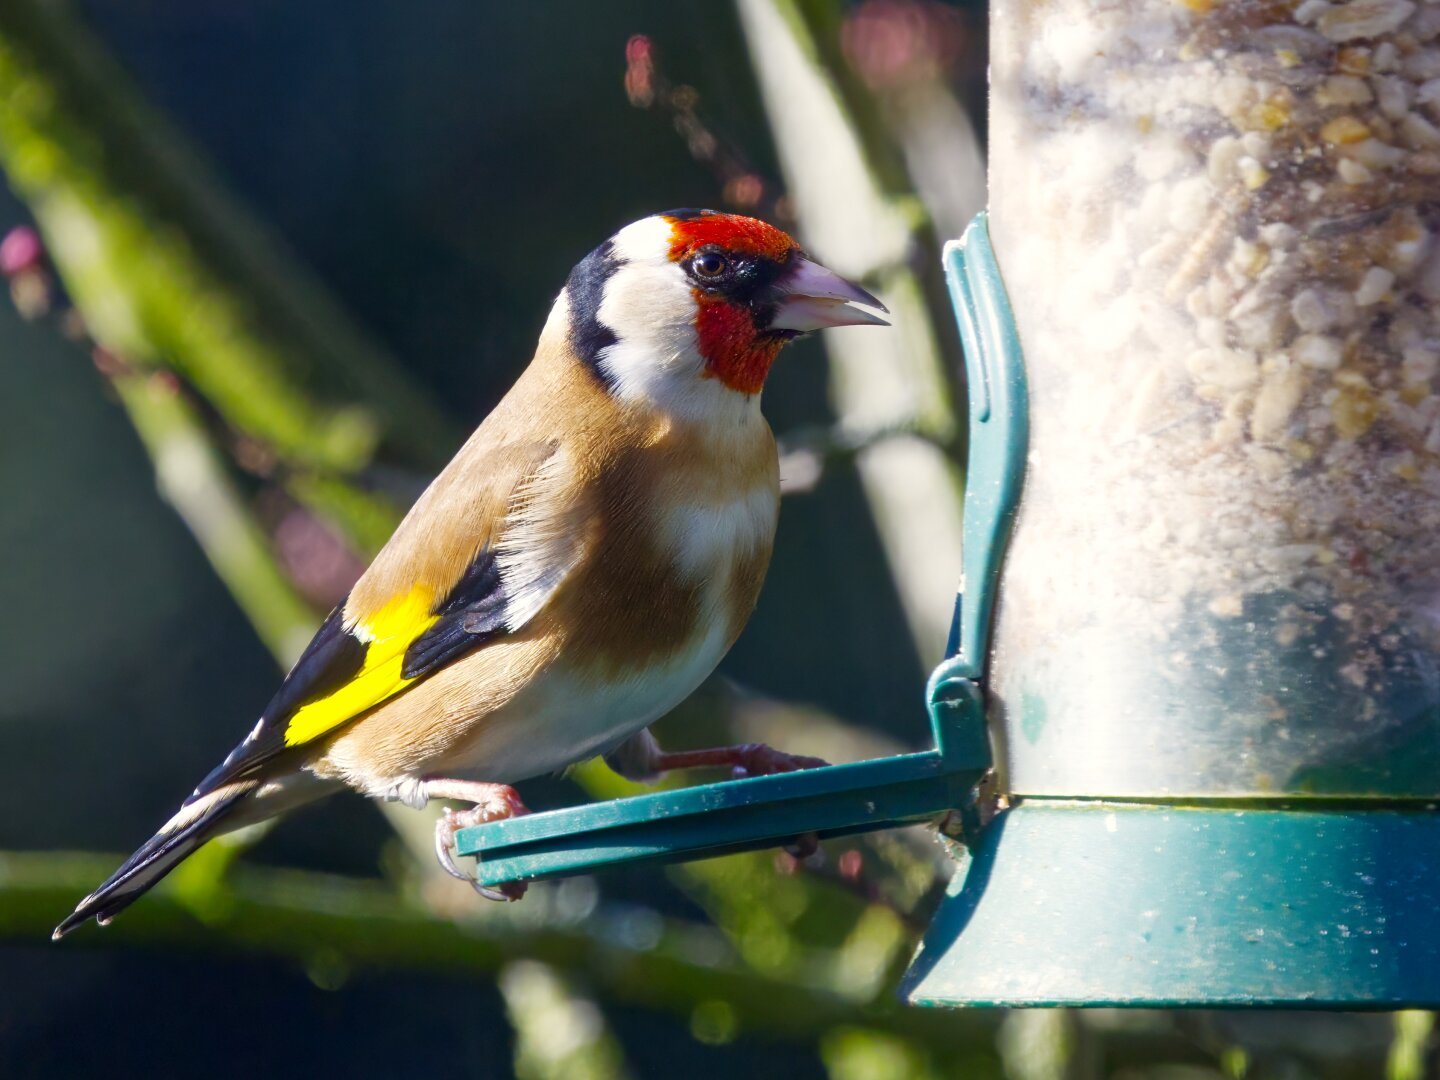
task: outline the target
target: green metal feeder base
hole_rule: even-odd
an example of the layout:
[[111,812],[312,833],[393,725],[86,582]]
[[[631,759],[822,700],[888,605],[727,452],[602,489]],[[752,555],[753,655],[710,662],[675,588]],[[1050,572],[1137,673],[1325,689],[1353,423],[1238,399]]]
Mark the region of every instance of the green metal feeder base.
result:
[[996,819],[984,832],[943,902],[906,979],[904,994],[914,1004],[956,1006],[1271,1006],[1344,1009],[1436,1007],[1440,997],[1440,814],[1418,803],[1381,809],[1229,806],[1186,806],[1088,801],[1026,800]]

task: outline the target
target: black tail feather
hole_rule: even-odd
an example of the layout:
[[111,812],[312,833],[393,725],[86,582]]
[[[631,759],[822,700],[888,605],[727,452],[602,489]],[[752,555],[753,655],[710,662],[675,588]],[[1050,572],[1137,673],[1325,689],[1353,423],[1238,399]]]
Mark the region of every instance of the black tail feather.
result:
[[146,892],[216,832],[222,821],[257,785],[252,781],[229,785],[187,805],[93,892],[82,900],[73,913],[56,927],[51,939],[58,940],[92,917],[103,925]]

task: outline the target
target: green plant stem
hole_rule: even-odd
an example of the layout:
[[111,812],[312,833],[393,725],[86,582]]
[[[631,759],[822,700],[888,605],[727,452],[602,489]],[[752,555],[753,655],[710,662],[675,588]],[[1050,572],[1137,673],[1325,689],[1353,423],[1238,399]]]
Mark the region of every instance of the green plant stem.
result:
[[[857,1001],[825,986],[771,977],[730,961],[712,959],[718,951],[702,928],[676,920],[661,920],[659,934],[643,947],[630,947],[606,920],[605,910],[567,926],[525,924],[518,918],[453,921],[435,916],[379,880],[241,865],[235,867],[223,890],[187,892],[168,879],[109,928],[78,931],[58,948],[203,948],[291,960],[334,985],[356,970],[398,970],[487,978],[509,963],[530,958],[579,979],[603,999],[687,1017],[720,1003],[740,1029],[809,1044],[828,1031],[845,1028],[870,1029],[922,1045],[941,1060],[966,1062],[969,1076],[999,1075],[999,1060],[987,1049],[1004,1014],[997,1011],[945,1011],[902,1007],[886,993]],[[116,863],[116,856],[87,853],[0,853],[0,941],[14,943],[43,941],[58,915]],[[1107,1074],[1125,1068],[1210,1061],[1189,1040],[1152,1028],[1107,1031],[1103,1050]]]
[[1435,1013],[1415,1010],[1397,1012],[1394,1017],[1395,1034],[1388,1057],[1386,1072],[1387,1080],[1425,1080],[1427,1052],[1434,1038]]
[[597,1005],[577,987],[575,980],[564,978],[550,966],[530,960],[509,963],[500,973],[498,983],[506,1005],[506,1011],[516,1035],[515,1066],[516,1080],[627,1080],[632,1074],[625,1061],[623,1051]]
[[239,428],[306,466],[349,471],[362,467],[380,442],[419,464],[435,467],[452,451],[458,438],[442,411],[405,379],[370,341],[354,329],[316,280],[286,257],[278,240],[229,196],[164,118],[146,105],[123,70],[62,0],[6,0],[0,7],[0,165],[38,220],[52,256],[99,341],[134,364],[172,364]]
[[[830,85],[841,111],[845,114],[871,181],[886,200],[903,209],[912,227],[908,274],[914,277],[934,318],[935,346],[941,358],[939,373],[951,402],[959,406],[965,399],[961,350],[941,267],[942,242],[950,237],[937,235],[932,213],[918,196],[895,136],[894,126],[844,55],[840,36],[847,7],[836,0],[780,0],[775,6],[786,20],[797,40]],[[951,450],[956,465],[963,465],[965,428],[958,426]],[[983,175],[978,200],[983,205]]]
[[[685,940],[696,931],[668,921],[654,946],[631,949],[594,921],[587,927],[527,926],[508,919],[453,922],[430,915],[378,881],[237,865],[223,890],[205,894],[206,905],[196,908],[167,880],[107,929],[79,932],[60,947],[201,947],[288,958],[310,968],[319,963],[332,971],[377,968],[489,977],[506,963],[529,958],[579,976],[605,998],[684,1016],[707,1002],[725,1002],[743,1028],[807,1042],[836,1024],[871,1027],[918,1039],[934,1047],[970,1050],[994,1030],[995,1017],[985,1014],[948,1014],[903,1008],[886,998],[859,1003],[820,987],[768,977],[735,964],[698,960]],[[0,853],[0,939],[14,942],[43,940],[57,916],[116,863],[114,857],[89,854]]]
[[820,56],[814,11],[806,12],[793,0],[737,0],[738,11],[805,242],[823,262],[842,273],[867,280],[892,310],[893,329],[833,335],[824,341],[829,355],[831,396],[842,427],[861,432],[915,425],[932,439],[888,439],[859,454],[856,466],[920,660],[927,668],[940,660],[953,611],[954,587],[960,576],[962,473],[956,458],[939,447],[958,447],[961,428],[954,408],[962,399],[956,365],[946,361],[936,311],[946,310],[930,301],[923,281],[907,262],[919,250],[936,262],[933,246],[923,243],[929,222],[917,197],[897,194],[879,179],[856,122]]
[[121,374],[112,383],[154,464],[158,488],[195,536],[208,561],[278,662],[287,667],[299,654],[314,631],[316,615],[277,565],[267,539],[231,480],[227,466],[213,446],[194,410],[172,383],[148,374]]

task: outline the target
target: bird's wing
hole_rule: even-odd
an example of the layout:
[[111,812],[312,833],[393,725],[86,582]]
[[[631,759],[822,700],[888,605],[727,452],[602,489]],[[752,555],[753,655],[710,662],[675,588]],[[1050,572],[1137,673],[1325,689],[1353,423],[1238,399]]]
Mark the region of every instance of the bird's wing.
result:
[[497,637],[516,632],[541,610],[578,562],[586,541],[586,510],[564,481],[568,471],[564,453],[553,444],[485,448],[472,442],[425,493],[345,601],[328,616],[247,737],[195,790],[192,800],[255,771],[282,752],[312,742],[371,709],[464,654]]

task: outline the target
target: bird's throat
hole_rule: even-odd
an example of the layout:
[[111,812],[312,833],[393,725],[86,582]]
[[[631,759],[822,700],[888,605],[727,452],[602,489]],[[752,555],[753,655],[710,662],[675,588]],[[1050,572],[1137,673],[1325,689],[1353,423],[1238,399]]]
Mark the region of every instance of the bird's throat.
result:
[[706,365],[705,376],[719,379],[729,388],[747,395],[759,393],[778,352],[785,342],[783,337],[758,332],[748,309],[728,302],[712,300],[701,299],[696,325],[698,346]]

